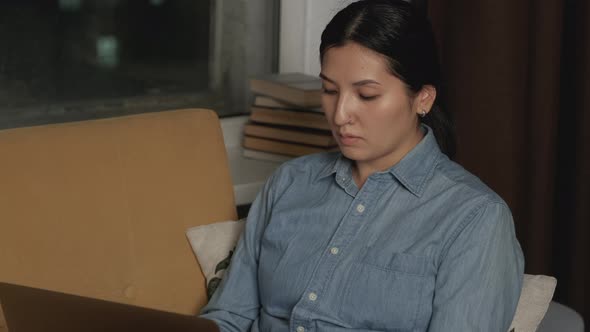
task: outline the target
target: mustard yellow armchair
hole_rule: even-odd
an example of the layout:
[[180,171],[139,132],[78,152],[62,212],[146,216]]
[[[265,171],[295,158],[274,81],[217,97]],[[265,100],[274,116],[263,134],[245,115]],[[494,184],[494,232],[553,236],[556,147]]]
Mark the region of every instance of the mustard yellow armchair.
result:
[[[219,120],[213,111],[199,109],[190,109],[97,120],[0,130],[0,281],[42,288],[185,314],[196,314],[206,301],[205,282],[185,235],[186,228],[215,221],[236,219],[232,185]],[[0,331],[4,328],[0,309]]]

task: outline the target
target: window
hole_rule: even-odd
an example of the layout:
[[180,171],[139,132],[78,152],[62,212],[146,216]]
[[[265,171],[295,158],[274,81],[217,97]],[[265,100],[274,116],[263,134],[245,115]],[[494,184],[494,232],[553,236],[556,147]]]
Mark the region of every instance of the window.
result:
[[187,107],[202,107],[215,109],[221,116],[246,113],[249,96],[247,77],[276,71],[278,59],[278,2],[273,0],[5,0],[0,3],[0,128],[87,119]]

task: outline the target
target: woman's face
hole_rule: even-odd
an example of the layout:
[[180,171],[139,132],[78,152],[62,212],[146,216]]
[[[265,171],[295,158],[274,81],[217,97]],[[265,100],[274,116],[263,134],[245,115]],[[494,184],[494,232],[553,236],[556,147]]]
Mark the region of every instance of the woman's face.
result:
[[330,48],[325,52],[322,62],[320,76],[323,82],[322,106],[333,133],[343,154],[348,158],[356,161],[357,168],[365,167],[365,170],[380,171],[387,169],[395,164],[421,140],[422,134],[419,125],[418,114],[424,110],[428,113],[432,104],[428,99],[434,100],[434,88],[424,89],[414,96],[410,96],[407,88],[402,81],[390,73],[385,57],[356,43],[348,43],[343,46]]

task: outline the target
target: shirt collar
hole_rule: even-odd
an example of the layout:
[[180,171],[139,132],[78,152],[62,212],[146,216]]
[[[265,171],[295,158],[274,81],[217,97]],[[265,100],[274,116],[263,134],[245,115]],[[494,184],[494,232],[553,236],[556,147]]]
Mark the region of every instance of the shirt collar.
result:
[[[398,163],[382,173],[390,173],[409,191],[418,197],[422,196],[427,181],[431,176],[438,162],[439,158],[442,154],[433,133],[431,128],[421,123],[421,127],[425,134],[422,140]],[[331,163],[328,163],[319,173],[317,179],[322,179],[335,173],[339,175],[351,175],[352,162],[341,154]]]
[[345,157],[339,152],[333,162],[327,164],[320,172],[317,177],[318,180],[329,176],[335,173],[342,175],[347,173],[351,174],[351,170],[352,165],[350,160]]
[[442,153],[441,152],[431,128],[426,125],[422,124],[421,127],[425,133],[423,139],[399,162],[388,170],[404,187],[418,197],[422,196],[424,190],[427,182],[431,177]]

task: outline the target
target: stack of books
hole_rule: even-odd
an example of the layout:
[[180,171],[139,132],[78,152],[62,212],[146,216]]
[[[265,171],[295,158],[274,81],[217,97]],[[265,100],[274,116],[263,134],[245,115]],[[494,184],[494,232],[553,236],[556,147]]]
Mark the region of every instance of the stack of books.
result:
[[251,110],[250,121],[245,125],[243,145],[244,149],[244,156],[250,158],[283,162],[293,157],[336,149],[337,145],[330,131],[328,123],[321,109],[321,81],[317,77],[296,73],[289,73],[285,74],[277,74],[261,78],[250,80],[250,89],[256,95]]

